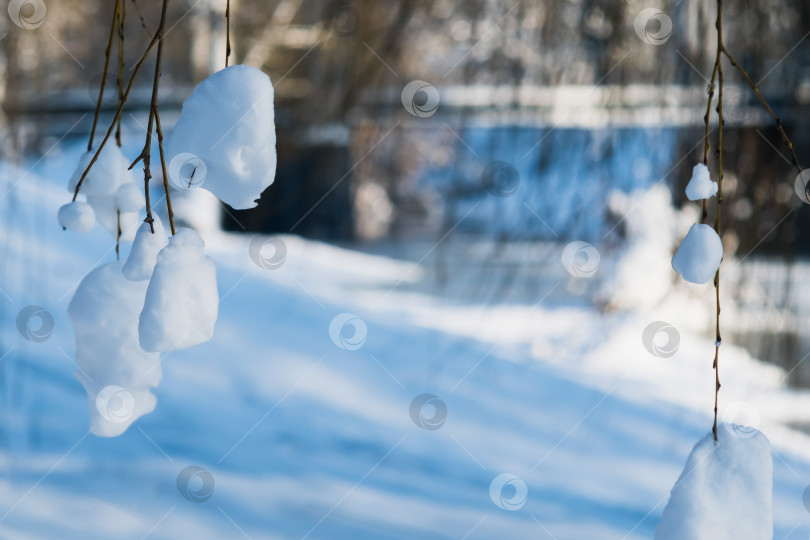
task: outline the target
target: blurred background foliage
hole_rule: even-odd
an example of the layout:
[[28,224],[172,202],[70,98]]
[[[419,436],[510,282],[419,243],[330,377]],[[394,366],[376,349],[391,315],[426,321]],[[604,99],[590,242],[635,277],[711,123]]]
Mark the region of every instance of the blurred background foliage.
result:
[[[383,2],[367,0],[233,0],[232,23],[234,61],[263,68],[275,83],[280,162],[279,179],[256,210],[223,217],[228,228],[294,232],[334,240],[373,239],[395,234],[437,234],[455,216],[454,203],[483,194],[478,181],[488,161],[500,159],[515,166],[524,184],[542,184],[547,172],[561,166],[559,149],[578,144],[582,152],[564,153],[572,170],[576,161],[600,163],[627,150],[614,137],[618,131],[643,129],[649,143],[640,143],[631,163],[601,181],[596,197],[664,178],[669,169],[687,156],[667,178],[678,204],[692,164],[698,159],[707,76],[713,61],[715,2],[656,2],[589,0],[522,1],[458,0]],[[80,136],[89,129],[90,117],[78,118],[92,109],[100,79],[112,2],[97,0],[49,2],[46,23],[38,30],[24,30],[6,21],[2,43],[3,103],[6,125],[5,154],[46,151],[53,138]],[[730,5],[726,14],[726,41],[780,114],[804,157],[810,154],[805,123],[810,93],[810,42],[806,41],[810,6],[805,1],[743,1]],[[773,126],[730,66],[727,72],[729,217],[739,249],[749,249],[791,209],[800,204],[792,194],[792,172]],[[224,65],[224,0],[173,0],[160,107],[170,119],[198,81]],[[131,67],[148,43],[159,16],[159,0],[127,0],[126,65]],[[436,114],[428,118],[414,118],[400,105],[400,92],[410,80],[423,80],[437,88],[442,100]],[[633,25],[642,8],[658,7],[672,19],[672,35],[659,47],[640,40]],[[795,232],[806,222],[806,212],[795,212],[793,227],[782,227],[760,247],[779,253],[810,249]],[[150,77],[142,74],[125,118],[131,122],[145,114]],[[550,232],[534,219],[514,223],[511,229],[518,236],[549,237]],[[570,218],[551,225],[558,235],[590,236]],[[504,136],[512,136],[522,148],[496,148]],[[112,77],[107,104],[108,116],[114,107],[115,83]],[[637,181],[618,178],[636,171]],[[581,136],[580,128],[602,136]],[[643,161],[645,154],[661,154],[665,155]],[[555,195],[537,188],[546,199]]]
[[[609,205],[611,194],[668,185],[676,207],[688,204],[682,195],[693,165],[702,159],[703,119],[715,45],[715,1],[497,0],[376,1],[368,0],[232,0],[232,61],[262,68],[274,81],[279,161],[277,179],[254,210],[210,209],[228,230],[290,233],[390,252],[391,240],[439,245],[432,259],[439,283],[447,279],[450,240],[462,234],[493,241],[485,272],[497,262],[506,268],[500,295],[520,281],[527,287],[512,293],[529,297],[545,252],[523,249],[516,259],[505,254],[508,243],[587,240],[606,252],[623,243],[629,221]],[[46,22],[36,30],[23,30],[2,17],[0,63],[4,134],[2,151],[9,160],[45,155],[59,141],[87,137],[100,81],[113,3],[109,0],[48,1]],[[773,124],[739,74],[726,65],[725,247],[744,260],[752,254],[788,261],[810,252],[808,211],[794,192],[795,172]],[[810,134],[806,128],[810,90],[810,6],[803,0],[740,0],[725,9],[725,42],[780,115],[804,165],[810,164]],[[225,0],[171,0],[160,108],[168,129],[197,82],[224,66]],[[802,312],[790,298],[802,277],[791,275],[789,266],[759,277],[764,293],[749,309],[753,315],[767,308],[791,312],[794,322],[771,333],[746,338],[758,357],[767,357],[766,345],[781,358],[798,359]],[[131,67],[143,52],[158,22],[160,0],[126,0],[126,66]],[[142,137],[151,83],[150,69],[143,70],[123,118],[131,136]],[[413,80],[423,81],[440,96],[435,114],[411,115],[403,104],[403,89]],[[513,191],[493,194],[487,165],[500,162]],[[637,28],[638,15],[646,8],[660,8],[672,23],[671,33],[652,20]],[[116,82],[111,75],[102,123],[109,122],[115,108]],[[408,97],[412,105],[423,106],[430,97],[424,90]],[[665,36],[658,46],[645,41],[644,32]],[[417,259],[416,251],[403,248],[396,255]]]

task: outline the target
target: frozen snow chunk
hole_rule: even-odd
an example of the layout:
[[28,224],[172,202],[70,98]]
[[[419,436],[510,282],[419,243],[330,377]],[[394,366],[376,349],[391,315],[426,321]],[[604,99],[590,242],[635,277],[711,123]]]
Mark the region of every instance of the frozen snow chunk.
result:
[[190,229],[179,229],[157,256],[157,262],[149,284],[139,324],[140,345],[144,350],[156,352],[187,348],[211,340],[218,313],[219,298],[216,281],[216,270],[212,259],[205,254],[203,241],[197,233]]
[[722,423],[718,428],[718,442],[710,433],[695,445],[678,480],[671,492],[669,501],[655,532],[654,540],[771,540],[773,533],[772,500],[772,461],[770,445],[766,437],[756,430],[739,433]]
[[150,279],[156,264],[158,253],[169,243],[161,220],[157,215],[153,215],[154,234],[148,223],[142,223],[136,234],[129,256],[123,268],[123,274],[129,281],[145,281]]
[[110,437],[120,435],[139,417],[152,411],[156,404],[156,398],[149,390],[161,381],[160,355],[143,351],[139,345],[138,320],[147,290],[147,282],[133,282],[125,279],[121,271],[124,262],[117,261],[93,269],[80,283],[68,307],[68,314],[75,329],[77,376],[88,394],[91,432],[100,436]]
[[[116,200],[116,194],[110,194],[108,195],[87,195],[87,201],[93,208],[97,221],[115,238],[117,235],[119,220],[118,211]],[[121,242],[129,242],[133,241],[140,222],[138,213],[121,211],[120,214],[121,236]]]
[[713,278],[721,262],[723,255],[723,249],[721,239],[713,228],[705,224],[694,224],[686,235],[672,259],[672,266],[675,271],[682,275],[685,280],[693,283],[700,284],[706,283]]
[[170,182],[178,189],[203,187],[234,208],[243,209],[254,207],[263,190],[273,183],[276,169],[276,138],[274,122],[273,89],[270,78],[259,70],[245,65],[234,65],[212,75],[197,86],[190,98],[185,101],[180,117],[167,143]]
[[116,209],[122,212],[139,212],[145,205],[145,199],[143,193],[134,182],[128,182],[121,185],[115,192],[115,201]]
[[686,188],[686,194],[688,199],[692,201],[707,199],[717,194],[718,187],[717,183],[711,180],[710,173],[707,167],[703,164],[698,164],[694,166],[692,176]]
[[73,201],[60,207],[58,214],[58,220],[63,229],[76,233],[85,233],[90,231],[95,224],[96,219],[94,209],[88,204],[81,201]]
[[[109,195],[115,193],[122,184],[134,182],[133,172],[128,169],[130,163],[119,147],[114,144],[106,144],[82,184],[79,192],[88,195]],[[73,192],[81,176],[86,169],[95,153],[96,148],[82,155],[77,168],[69,182],[68,190]]]

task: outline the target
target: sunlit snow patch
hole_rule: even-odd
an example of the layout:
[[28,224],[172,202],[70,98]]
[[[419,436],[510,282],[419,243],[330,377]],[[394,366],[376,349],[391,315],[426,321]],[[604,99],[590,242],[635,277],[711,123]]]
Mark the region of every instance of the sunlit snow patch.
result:
[[723,255],[723,248],[721,240],[713,228],[705,224],[694,224],[681,243],[672,259],[672,266],[675,271],[681,274],[686,281],[698,284],[707,283],[713,278],[721,262]]
[[139,417],[152,411],[156,404],[156,398],[149,389],[157,385],[162,377],[158,354],[143,351],[139,345],[138,320],[147,290],[147,282],[135,282],[125,279],[121,271],[124,262],[117,261],[95,268],[82,281],[67,308],[76,336],[76,376],[86,389],[89,398],[90,430],[96,435],[108,437],[120,435]]
[[205,254],[203,241],[197,233],[190,229],[179,229],[157,256],[157,262],[150,280],[138,327],[141,347],[146,351],[161,352],[186,348],[211,340],[218,313],[219,299],[216,280],[216,268],[211,258]]
[[253,208],[264,189],[273,183],[276,169],[276,140],[273,103],[273,88],[269,77],[258,69],[242,65],[235,65],[215,73],[199,84],[190,98],[185,101],[180,117],[167,143],[170,181],[177,189],[205,188],[235,209]]
[[718,427],[718,442],[710,433],[695,445],[674,488],[655,533],[654,540],[763,540],[773,538],[772,498],[772,463],[770,443],[763,434],[755,430],[748,430],[741,437],[733,427],[721,423]]
[[693,169],[693,174],[685,190],[688,200],[695,201],[709,198],[717,194],[718,184],[711,180],[708,168],[703,164],[696,164]]

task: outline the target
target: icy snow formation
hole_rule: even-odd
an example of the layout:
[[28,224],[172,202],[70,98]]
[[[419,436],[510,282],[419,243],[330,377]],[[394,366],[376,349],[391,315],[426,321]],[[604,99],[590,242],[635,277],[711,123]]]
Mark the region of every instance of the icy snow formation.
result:
[[[119,215],[120,210],[121,241],[132,241],[138,225],[138,213],[144,205],[144,197],[136,185],[132,171],[128,170],[129,162],[119,147],[113,144],[106,144],[80,187],[80,193],[87,195],[87,203],[93,207],[97,221],[115,237],[118,233]],[[92,150],[83,154],[75,171],[68,184],[68,190],[73,192],[82,174],[89,164],[96,151]]]
[[714,229],[708,225],[695,223],[691,228],[681,243],[672,259],[672,266],[675,271],[683,275],[685,280],[693,283],[700,284],[706,283],[713,278],[721,262],[723,255],[723,248],[721,240]]
[[[117,236],[119,217],[116,204],[116,194],[109,195],[87,195],[87,202],[93,207],[96,217],[97,222],[103,226],[113,237]],[[134,212],[122,212],[120,214],[121,236],[121,242],[131,242],[134,238],[140,222],[138,213]]]
[[58,210],[58,220],[61,226],[65,229],[75,233],[85,233],[90,231],[95,224],[95,213],[92,207],[88,204],[82,201],[77,200],[64,205]]
[[628,194],[618,191],[611,192],[608,197],[608,206],[626,229],[626,239],[621,256],[615,259],[615,265],[611,266],[611,260],[607,258],[605,267],[607,276],[600,294],[616,307],[641,310],[658,309],[672,287],[670,269],[671,248],[677,240],[677,225],[680,215],[672,206],[670,190],[665,184],[658,184],[647,190],[641,190]]
[[116,209],[122,212],[138,212],[145,206],[145,201],[143,193],[139,187],[133,182],[127,182],[119,187],[115,193],[115,203]]
[[[119,147],[113,144],[106,144],[100,153],[98,159],[93,165],[81,186],[80,193],[87,195],[111,195],[126,183],[131,183],[135,182],[133,172],[128,169],[130,163]],[[68,184],[68,190],[74,192],[81,176],[86,169],[95,153],[96,148],[83,154],[75,171]]]
[[717,183],[711,180],[710,173],[707,167],[703,164],[698,164],[694,166],[692,176],[685,190],[688,199],[692,201],[707,199],[717,194],[718,187]]
[[254,207],[263,190],[273,183],[276,167],[276,138],[274,122],[273,89],[270,79],[260,70],[247,66],[235,65],[215,73],[198,85],[189,99],[185,101],[180,117],[167,143],[168,156],[171,182],[178,188],[203,187],[234,208],[241,209]]
[[773,538],[772,495],[772,462],[770,444],[766,437],[757,430],[738,430],[721,423],[718,427],[718,442],[710,433],[695,445],[678,480],[673,488],[662,518],[655,532],[655,540],[765,540]]
[[157,215],[153,215],[154,234],[148,223],[142,223],[137,232],[128,258],[123,268],[123,274],[129,281],[145,281],[150,279],[156,263],[158,254],[168,243],[165,230],[160,219]]
[[203,241],[197,233],[190,229],[179,229],[157,256],[157,262],[149,284],[139,323],[140,344],[144,350],[156,352],[187,348],[211,340],[218,313],[219,300],[216,281],[216,269],[212,259],[205,254]]
[[133,282],[125,279],[121,271],[123,262],[117,261],[95,268],[83,279],[67,309],[75,332],[77,369],[75,375],[85,388],[89,397],[90,431],[96,435],[110,437],[120,435],[139,417],[152,411],[156,404],[156,398],[150,391],[150,387],[157,386],[161,378],[159,355],[143,351],[139,345],[138,332],[138,317],[142,307],[147,288],[147,282]]

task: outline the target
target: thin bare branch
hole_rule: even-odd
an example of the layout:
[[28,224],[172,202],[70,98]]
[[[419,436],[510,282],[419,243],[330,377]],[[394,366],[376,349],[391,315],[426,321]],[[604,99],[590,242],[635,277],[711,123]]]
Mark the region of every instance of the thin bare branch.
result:
[[227,68],[229,64],[229,58],[232,51],[231,47],[230,34],[230,0],[226,0],[226,50],[225,67]]
[[765,109],[775,122],[778,131],[790,153],[792,162],[800,175],[802,170],[797,157],[794,146],[784,129],[781,119],[776,115],[766,99],[744,68],[740,66],[728,50],[723,46],[722,51],[728,59],[731,64],[739,71],[745,80],[755,93],[763,105]]
[[121,0],[116,0],[107,45],[105,51],[105,60],[100,88],[91,131],[89,138],[87,150],[91,151],[93,146],[94,138],[97,125],[103,100],[103,97],[106,86],[113,39],[118,23],[120,11]]
[[174,223],[174,219],[169,186],[167,169],[164,152],[163,139],[164,139],[161,125],[159,109],[156,109],[155,117],[156,125],[156,130],[158,137],[159,149],[162,171],[164,188],[167,207],[167,211],[172,235],[176,232]]
[[121,115],[124,106],[127,101],[137,75],[152,49],[159,42],[157,33],[153,38],[140,59],[136,64],[121,103],[119,105],[112,123],[90,162],[80,178],[74,191],[73,200],[75,201],[82,185],[92,167],[98,159],[101,152],[112,134]]
[[149,182],[151,178],[151,149],[152,133],[158,108],[158,100],[159,84],[161,73],[164,41],[163,40],[163,34],[165,27],[169,0],[163,0],[162,5],[161,16],[158,29],[156,34],[158,41],[149,116],[148,120],[145,144],[141,154],[143,160],[144,174],[144,186],[146,206],[146,217],[144,221],[150,225],[151,232],[154,233],[154,228],[149,189]]
[[[123,99],[123,80],[124,58],[124,34],[126,14],[126,1],[118,0],[121,4],[121,9],[119,17],[118,34],[118,69],[117,76],[118,102],[119,106]],[[122,118],[119,115],[115,135],[116,143],[119,148],[122,146],[121,135],[121,122]]]
[[[709,134],[711,105],[713,100],[715,89],[715,83],[721,60],[721,54],[718,52],[716,56],[713,70],[708,89],[708,96],[706,110],[704,117],[705,128],[703,161],[704,165],[708,166],[708,156],[710,148]],[[708,217],[707,204],[707,199],[703,199],[702,204],[701,223],[705,223]]]
[[[721,236],[721,214],[723,199],[723,131],[724,125],[723,102],[724,76],[721,59],[721,52],[724,48],[722,26],[722,0],[717,0],[717,19],[716,23],[717,35],[717,57],[716,66],[718,82],[718,101],[717,105],[718,121],[718,140],[717,145],[718,175],[717,204],[714,227],[717,234]],[[719,348],[721,344],[720,321],[720,268],[718,267],[714,280],[714,285],[716,292],[716,331],[715,354],[713,364],[715,375],[715,394],[713,431],[714,439],[717,442],[717,427],[719,392],[721,386],[719,376]]]
[[120,240],[122,235],[121,222],[121,213],[118,209],[116,210],[117,224],[116,244],[115,246],[116,260],[120,260]]
[[132,3],[135,9],[137,15],[141,23],[142,28],[148,32],[150,36],[152,33],[149,29],[141,12],[136,0],[131,0]]

